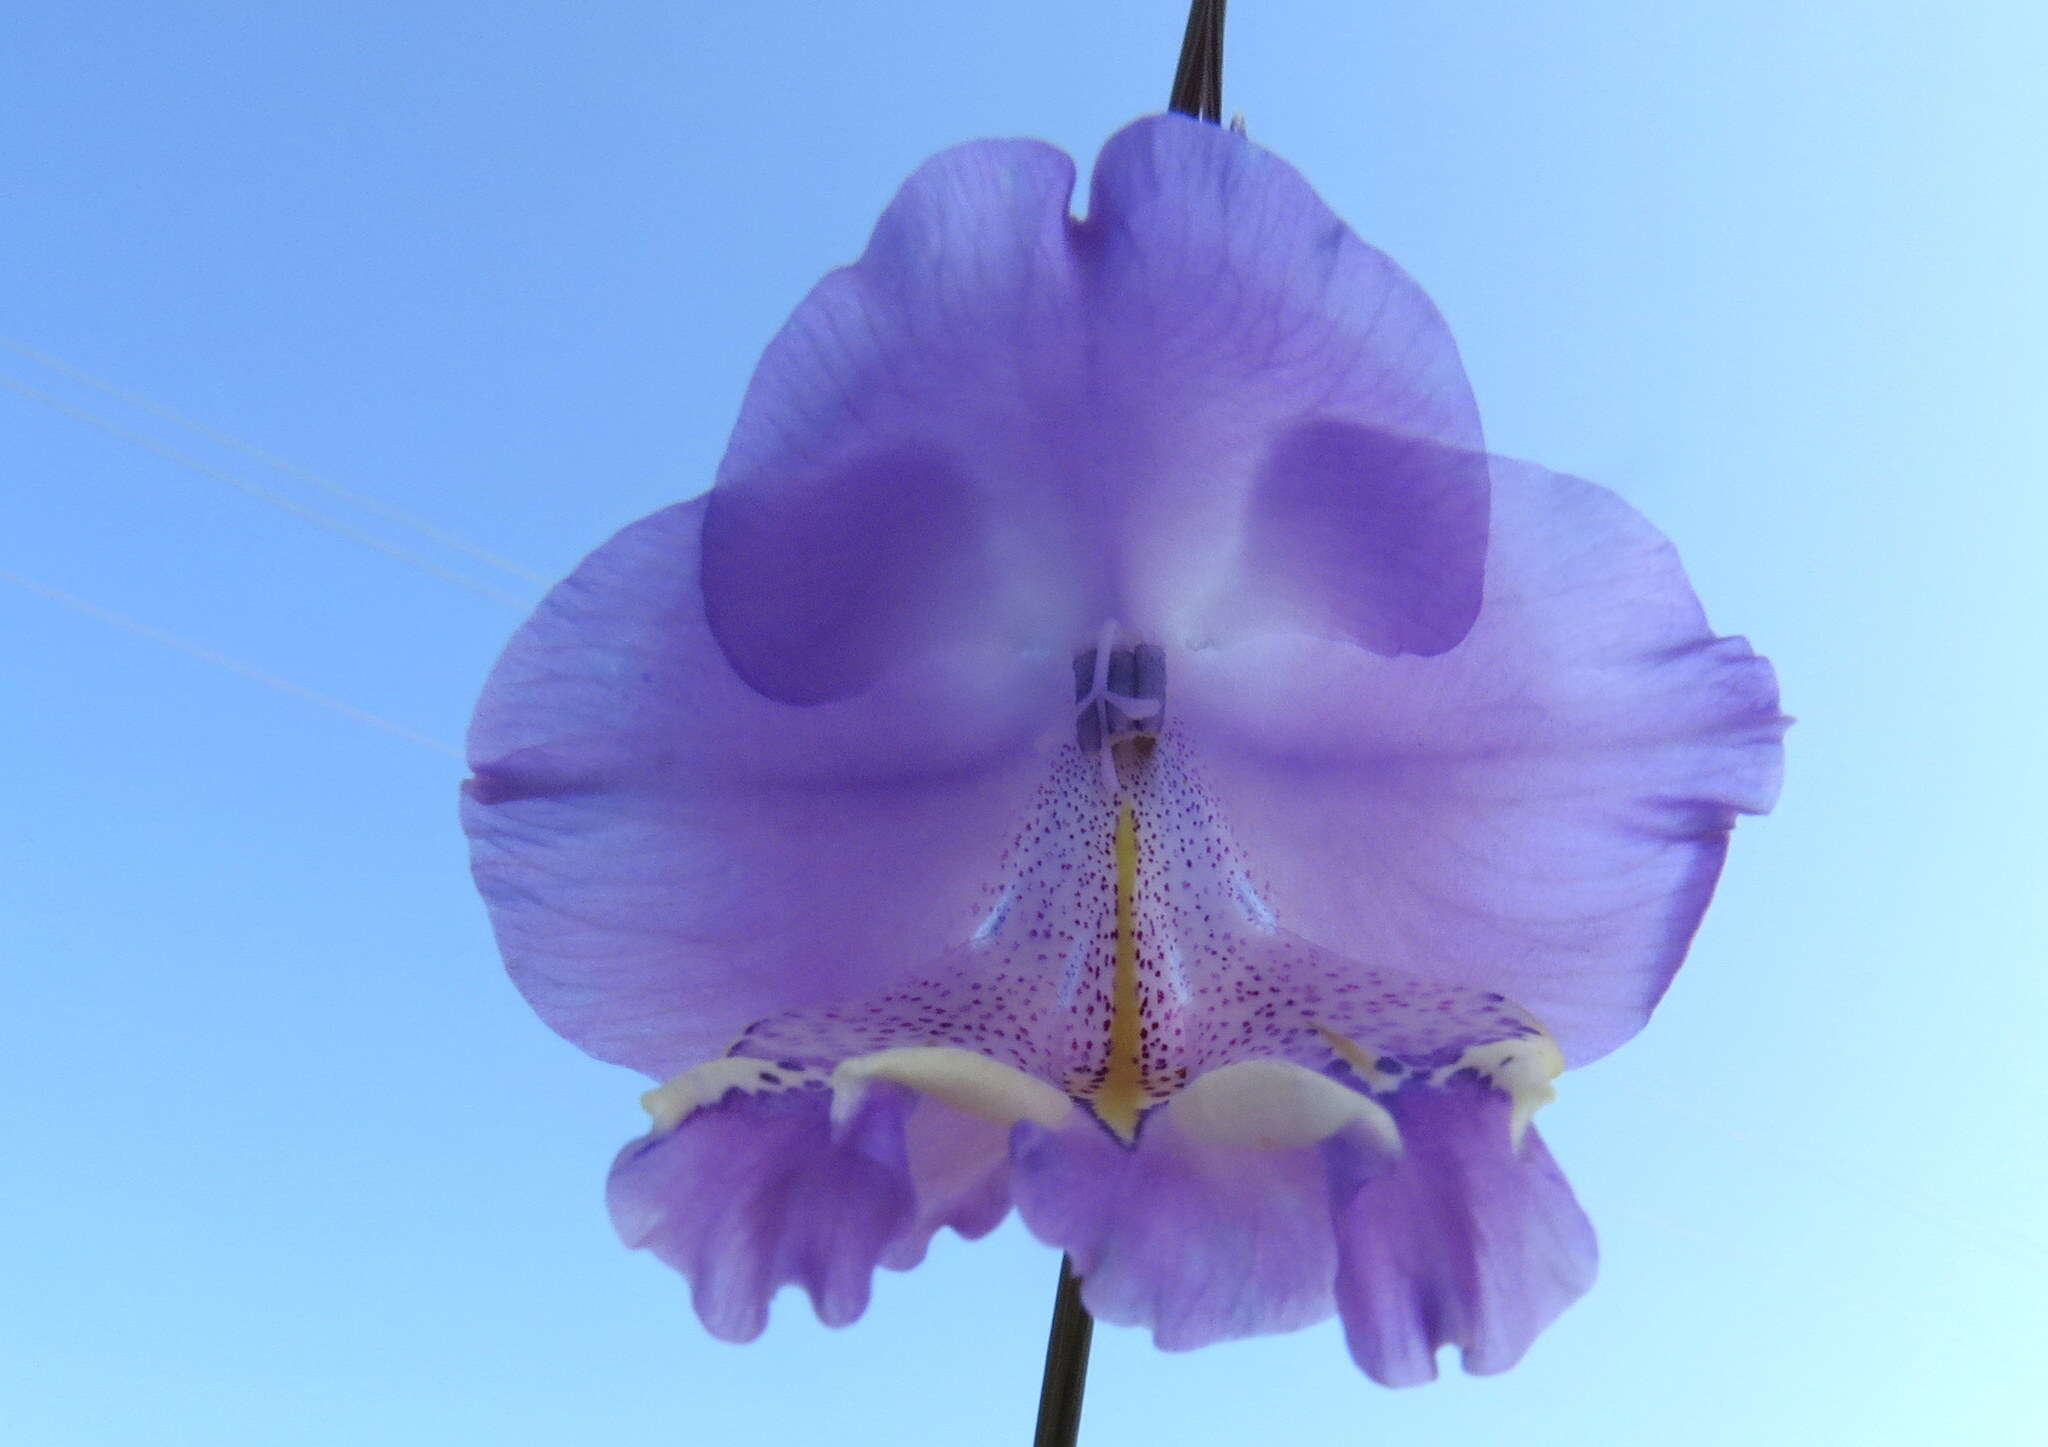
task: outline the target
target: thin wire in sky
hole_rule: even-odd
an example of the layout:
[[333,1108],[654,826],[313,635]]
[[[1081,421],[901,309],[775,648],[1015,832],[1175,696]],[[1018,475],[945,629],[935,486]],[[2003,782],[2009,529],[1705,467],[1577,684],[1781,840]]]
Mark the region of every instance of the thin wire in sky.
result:
[[0,335],[0,346],[120,401],[302,481],[342,501],[416,533],[433,542],[462,553],[523,582],[545,585],[552,579],[378,499],[356,491],[231,434],[191,418],[145,396],[119,386],[68,361],[14,339]]
[[520,596],[454,571],[273,490],[196,459],[5,374],[0,374],[0,384],[25,398],[186,469],[226,485],[258,501],[380,553],[410,567],[524,613],[532,606],[532,598]]
[[92,618],[130,632],[197,659],[450,758],[462,760],[462,752],[450,744],[391,721],[369,711],[185,639],[52,586],[2,568],[0,580]]

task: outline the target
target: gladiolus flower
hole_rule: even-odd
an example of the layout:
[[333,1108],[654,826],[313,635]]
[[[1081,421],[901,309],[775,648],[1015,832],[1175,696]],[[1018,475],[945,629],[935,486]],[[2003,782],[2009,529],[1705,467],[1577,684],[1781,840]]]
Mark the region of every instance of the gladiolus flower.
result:
[[1680,963],[1714,886],[1735,817],[1773,802],[1782,723],[1771,669],[1741,639],[1714,636],[1667,541],[1600,487],[1488,455],[1451,337],[1422,291],[1339,222],[1292,169],[1237,134],[1163,115],[1113,137],[1097,162],[1086,219],[1070,215],[1071,161],[1035,142],[975,142],[928,161],[886,210],[862,259],[822,281],[766,350],[713,489],[624,530],[555,590],[509,646],[477,711],[464,816],[511,975],[549,1025],[594,1055],[649,1073],[652,1127],[616,1160],[609,1195],[620,1234],[682,1271],[713,1334],[753,1338],[778,1287],[798,1283],[832,1325],[862,1313],[876,1266],[914,1266],[939,1228],[985,1234],[1014,1206],[1033,1233],[1070,1254],[1093,1312],[1176,1349],[1340,1317],[1360,1366],[1390,1385],[1427,1380],[1446,1342],[1478,1373],[1506,1369],[1593,1278],[1594,1236],[1531,1120],[1561,1070],[1607,1053],[1640,1029]]

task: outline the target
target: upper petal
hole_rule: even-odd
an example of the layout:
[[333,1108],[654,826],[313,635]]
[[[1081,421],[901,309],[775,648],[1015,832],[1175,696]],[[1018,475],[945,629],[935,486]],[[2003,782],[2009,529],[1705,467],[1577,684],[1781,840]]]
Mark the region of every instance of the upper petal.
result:
[[1102,345],[1139,365],[1130,389],[1172,408],[1165,420],[1222,434],[1232,417],[1290,415],[1312,400],[1318,413],[1366,427],[1470,448],[1480,441],[1477,413],[1454,343],[1436,307],[1390,258],[1360,240],[1292,166],[1239,134],[1169,113],[1135,122],[1106,143],[1094,170],[1086,232],[1090,246],[1090,300]]
[[1067,210],[1074,169],[1065,154],[1033,141],[985,141],[957,147],[929,160],[905,184],[882,217],[862,258],[820,281],[766,350],[751,383],[707,508],[702,580],[711,630],[739,674],[765,695],[796,704],[843,698],[870,686],[891,660],[963,635],[1027,647],[1067,632],[1084,587],[1072,568],[1085,551],[1065,531],[1082,512],[1053,502],[1075,480],[1077,439],[1085,437],[1084,338]]
[[1237,632],[1282,615],[1294,626],[1390,652],[1436,652],[1456,641],[1476,611],[1483,563],[1488,475],[1467,460],[1481,444],[1477,414],[1455,345],[1435,306],[1392,260],[1358,239],[1293,168],[1240,135],[1171,114],[1139,121],[1110,140],[1097,163],[1084,235],[1097,386],[1115,416],[1123,534],[1135,543],[1125,561],[1123,618],[1157,636]]
[[1351,234],[1292,168],[1236,134],[1166,115],[1129,126],[1101,154],[1085,222],[1068,215],[1072,163],[1035,142],[979,142],[940,154],[905,183],[860,260],[821,281],[766,351],[749,391],[705,518],[703,581],[711,630],[740,676],[769,697],[798,704],[846,698],[870,686],[889,660],[966,638],[1028,651],[1078,647],[1107,616],[1152,637],[1279,627],[1353,639],[1381,652],[1437,653],[1461,637],[1478,605],[1488,497],[1476,415],[1453,342],[1432,304],[1396,265]]

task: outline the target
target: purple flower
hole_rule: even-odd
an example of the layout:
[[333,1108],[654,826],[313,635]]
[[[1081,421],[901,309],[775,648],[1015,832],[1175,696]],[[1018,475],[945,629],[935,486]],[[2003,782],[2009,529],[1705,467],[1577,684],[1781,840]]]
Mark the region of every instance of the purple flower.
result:
[[464,818],[510,972],[546,1021],[592,1054],[650,1073],[652,1129],[617,1157],[609,1195],[620,1234],[686,1274],[708,1329],[732,1341],[756,1336],[779,1285],[799,1283],[832,1325],[862,1313],[876,1266],[911,1267],[940,1227],[982,1235],[1014,1206],[1033,1233],[1072,1254],[1091,1310],[1177,1349],[1341,1316],[1358,1363],[1386,1384],[1426,1381],[1445,1342],[1476,1372],[1504,1370],[1593,1278],[1593,1233],[1530,1120],[1560,1069],[1597,1058],[1639,1030],[1678,966],[1712,891],[1735,815],[1767,809],[1778,785],[1781,721],[1769,665],[1709,627],[1667,542],[1602,488],[1487,455],[1455,348],[1431,302],[1390,261],[1352,236],[1290,167],[1228,131],[1167,115],[1119,133],[1098,160],[1087,220],[1070,216],[1071,161],[1043,144],[982,141],[938,155],[904,185],[859,262],[824,279],[764,354],[713,491],[626,528],[554,592],[508,648],[478,708]]

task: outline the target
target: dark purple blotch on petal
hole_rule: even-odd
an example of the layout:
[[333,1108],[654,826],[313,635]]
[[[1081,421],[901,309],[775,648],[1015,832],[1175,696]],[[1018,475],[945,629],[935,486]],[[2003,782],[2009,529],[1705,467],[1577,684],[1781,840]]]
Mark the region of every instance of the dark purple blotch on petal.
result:
[[1487,537],[1490,468],[1484,455],[1329,417],[1295,423],[1275,439],[1262,464],[1247,508],[1241,567],[1261,585],[1249,602],[1254,610],[1268,597],[1312,633],[1348,637],[1376,654],[1438,655],[1458,644],[1479,612]]
[[981,505],[959,464],[931,445],[908,442],[875,450],[811,476],[779,479],[774,487],[728,484],[711,491],[703,524],[701,571],[706,621],[735,672],[765,696],[789,704],[815,704],[845,697],[866,687],[889,665],[928,644],[988,589]]

